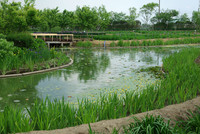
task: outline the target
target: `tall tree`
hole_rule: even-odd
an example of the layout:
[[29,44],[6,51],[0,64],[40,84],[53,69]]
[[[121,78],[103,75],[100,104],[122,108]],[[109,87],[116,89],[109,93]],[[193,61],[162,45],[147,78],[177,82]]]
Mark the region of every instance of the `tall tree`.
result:
[[130,8],[129,9],[130,16],[128,16],[128,20],[127,20],[130,25],[133,26],[137,23],[136,22],[135,20],[138,16],[136,12],[136,8],[134,7]]
[[199,30],[200,30],[200,11],[193,11],[192,17],[192,21],[194,24],[196,29]]
[[74,12],[69,11],[65,10],[61,13],[59,13],[59,25],[62,29],[63,30],[67,29],[71,29],[75,27],[76,19],[75,14],[74,16]]
[[30,7],[27,11],[26,16],[26,21],[29,27],[30,26],[31,28],[35,28],[38,27],[38,26],[40,22],[40,18],[38,16],[38,12],[34,7]]
[[188,16],[185,12],[184,14],[183,14],[179,17],[178,21],[182,23],[186,23],[190,21],[189,17]]
[[46,28],[46,24],[48,24],[48,27],[51,32],[52,28],[53,28],[59,25],[59,17],[58,13],[59,13],[58,7],[54,8],[56,9],[45,9],[40,13],[41,15],[41,23],[43,23]]
[[24,0],[24,9],[27,10],[31,7],[34,7],[35,3],[36,0]]
[[177,18],[179,14],[179,12],[175,10],[167,10],[160,13],[157,13],[156,16],[151,19],[152,24],[153,23],[157,23],[157,25],[162,25],[163,28],[166,29],[168,28],[169,24],[175,23],[177,20]]
[[82,30],[91,30],[95,29],[98,23],[98,14],[96,9],[95,8],[91,8],[87,6],[83,6],[82,8],[78,6],[75,12],[75,14],[77,17],[77,26]]
[[110,19],[110,13],[108,12],[107,11],[104,5],[103,5],[99,7],[98,10],[98,17],[99,21],[98,19],[97,31],[98,30],[100,29],[105,30],[109,24],[111,20]]
[[143,5],[140,9],[140,14],[142,17],[142,19],[145,24],[149,24],[150,19],[151,19],[153,14],[158,10],[156,9],[160,6],[156,3],[155,3],[151,2],[153,3],[149,3],[145,5]]
[[1,25],[2,29],[1,29],[3,33],[9,33],[14,31],[17,32],[25,31],[29,28],[28,27],[26,20],[25,13],[22,9],[21,3],[20,2],[16,2],[8,3],[8,0],[5,0],[0,2],[1,6],[1,20],[2,18],[1,23],[2,23]]

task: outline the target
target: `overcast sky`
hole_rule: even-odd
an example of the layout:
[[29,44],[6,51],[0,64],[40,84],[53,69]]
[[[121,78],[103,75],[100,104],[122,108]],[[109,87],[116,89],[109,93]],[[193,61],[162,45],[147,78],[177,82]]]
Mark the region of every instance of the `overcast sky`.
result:
[[[129,13],[128,9],[131,7],[136,7],[138,12],[142,5],[152,2],[159,2],[159,0],[36,0],[36,8],[38,9],[51,8],[59,7],[59,10],[62,11],[65,9],[72,11],[76,10],[76,6],[81,6],[81,7],[85,5],[87,6],[94,7],[94,6],[98,7],[102,5],[106,5],[105,6],[108,11],[123,12],[127,14]],[[191,16],[193,11],[198,9],[199,4],[199,0],[161,0],[161,9],[175,9],[179,11],[180,11],[181,14],[186,13],[190,16]],[[19,1],[23,2],[25,0],[9,0],[12,1]]]

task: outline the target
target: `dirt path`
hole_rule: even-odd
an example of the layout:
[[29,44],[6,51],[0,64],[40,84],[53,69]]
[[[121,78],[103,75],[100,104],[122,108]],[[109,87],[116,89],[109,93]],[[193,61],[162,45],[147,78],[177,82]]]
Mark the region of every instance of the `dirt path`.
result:
[[[185,102],[180,104],[172,105],[168,106],[164,108],[151,111],[134,115],[123,118],[110,120],[101,121],[96,123],[92,123],[91,126],[92,130],[96,132],[97,133],[112,134],[114,127],[122,133],[123,128],[121,127],[126,126],[128,126],[134,120],[130,118],[134,116],[138,118],[143,118],[144,116],[148,114],[151,115],[160,115],[166,119],[166,121],[169,119],[171,119],[171,125],[175,125],[175,121],[177,121],[181,119],[187,119],[187,115],[189,114],[188,110],[191,110],[189,111],[193,112],[198,108],[195,106],[200,106],[200,97],[197,97],[197,98]],[[27,133],[28,134],[88,134],[88,129],[89,129],[87,124],[86,124],[78,126],[58,130],[46,131],[35,131]]]

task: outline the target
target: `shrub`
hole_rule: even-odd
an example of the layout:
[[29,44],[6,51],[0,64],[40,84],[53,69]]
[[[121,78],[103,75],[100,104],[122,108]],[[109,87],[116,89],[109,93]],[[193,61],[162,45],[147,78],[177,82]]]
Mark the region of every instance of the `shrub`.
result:
[[9,55],[7,56],[12,55],[13,55],[15,50],[18,48],[14,47],[14,44],[11,42],[9,42],[4,39],[0,39],[0,57],[1,59],[5,57],[5,55]]
[[5,35],[0,33],[0,39],[5,39],[7,37]]
[[129,47],[127,46],[130,46],[130,42],[128,41],[129,42],[125,42],[124,41],[123,46]]
[[81,41],[77,43],[77,46],[80,47],[92,47],[92,43],[88,41],[84,42]]
[[169,126],[169,122],[167,123],[165,123],[163,118],[159,116],[157,117],[153,117],[152,115],[150,116],[148,115],[141,121],[135,117],[135,119],[134,117],[135,123],[132,123],[130,124],[128,129],[124,129],[124,133],[127,134],[173,134],[173,129]]
[[29,33],[10,33],[12,34],[8,34],[6,38],[8,41],[13,41],[15,46],[23,48],[29,48],[33,47],[34,39]]
[[57,26],[55,28],[54,26],[51,30],[51,32],[58,32],[62,30],[61,27]]
[[112,42],[110,45],[110,47],[115,47],[116,46],[115,43],[116,42]]
[[39,39],[35,39],[33,44],[32,47],[34,49],[42,49],[47,48],[46,44],[43,40],[38,38]]
[[119,40],[117,44],[117,46],[121,46],[120,47],[124,46],[124,44],[123,40]]
[[186,134],[187,133],[197,133],[199,134],[200,132],[200,107],[198,107],[198,110],[194,113],[190,112],[190,116],[188,116],[188,120],[184,121],[181,121],[177,123],[177,124],[182,127]]
[[130,45],[133,46],[140,46],[140,42],[138,41],[132,41]]

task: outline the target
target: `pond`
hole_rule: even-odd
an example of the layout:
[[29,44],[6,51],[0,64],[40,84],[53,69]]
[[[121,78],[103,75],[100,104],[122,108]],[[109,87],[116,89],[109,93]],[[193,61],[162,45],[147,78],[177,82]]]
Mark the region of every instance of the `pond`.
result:
[[95,100],[97,96],[98,97],[100,93],[123,92],[127,90],[140,90],[149,84],[155,83],[159,79],[157,79],[151,74],[144,72],[138,72],[141,68],[145,68],[155,66],[161,66],[163,57],[167,56],[183,48],[169,48],[162,47],[158,48],[144,48],[102,49],[66,49],[66,53],[72,58],[74,59],[74,63],[72,66],[62,69],[46,73],[22,77],[12,78],[0,79],[0,111],[7,105],[11,105],[28,106],[32,105],[37,98],[39,101],[46,98],[47,96],[51,99],[62,99],[63,96],[67,100],[76,103],[78,97],[79,99],[87,97]]

